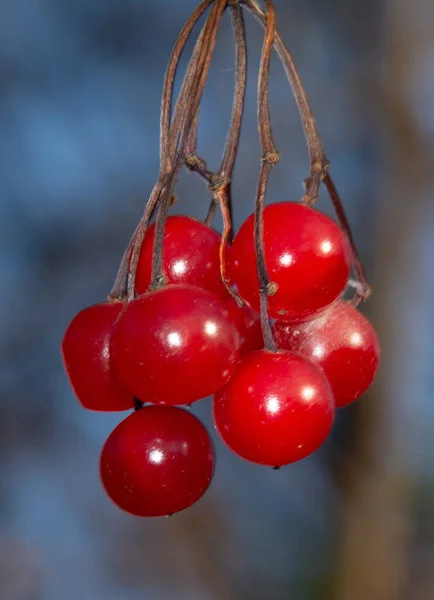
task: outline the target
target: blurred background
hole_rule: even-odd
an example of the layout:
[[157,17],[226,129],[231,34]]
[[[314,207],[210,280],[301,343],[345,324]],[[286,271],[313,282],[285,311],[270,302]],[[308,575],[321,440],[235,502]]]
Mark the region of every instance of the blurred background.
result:
[[[1,284],[0,337],[0,600],[432,600],[434,596],[434,309],[434,117],[434,4],[420,0],[275,0],[279,27],[294,56],[311,99],[335,179],[342,194],[374,293],[364,309],[377,328],[382,345],[382,365],[373,389],[357,404],[340,412],[332,438],[312,457],[278,472],[241,462],[216,441],[218,463],[213,486],[200,503],[171,519],[141,520],[122,513],[103,495],[98,476],[99,451],[106,437],[123,416],[86,413],[74,399],[62,369],[59,345],[67,324],[79,309],[106,298],[125,248],[158,174],[159,99],[165,66],[177,33],[196,5],[196,0],[39,0],[3,1],[0,25],[0,280]],[[268,200],[300,199],[309,164],[298,116],[282,67],[274,59],[271,74],[272,117],[282,161],[272,174]],[[234,69],[231,26],[227,15],[222,28],[201,115],[199,150],[212,168],[217,167],[230,114]],[[260,26],[246,15],[250,60],[248,95],[241,148],[234,179],[235,217],[237,226],[252,211],[260,154],[256,125],[256,82],[261,45]],[[179,202],[172,210],[204,217],[209,199],[207,189],[192,175],[184,175],[177,188]],[[209,400],[193,409],[210,427]],[[324,195],[318,207],[331,211]]]

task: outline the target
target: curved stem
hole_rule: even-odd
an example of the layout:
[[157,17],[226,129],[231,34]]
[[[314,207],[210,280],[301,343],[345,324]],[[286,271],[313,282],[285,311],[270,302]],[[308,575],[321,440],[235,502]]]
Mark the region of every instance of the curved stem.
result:
[[[187,147],[186,167],[200,176],[208,185],[211,190],[217,189],[221,186],[226,186],[231,179],[239,145],[244,107],[247,76],[247,53],[246,36],[243,13],[239,4],[230,4],[236,52],[236,68],[235,87],[231,121],[219,170],[215,173],[208,170],[204,161],[198,157],[196,148],[197,114],[192,128]],[[205,220],[206,224],[211,225],[219,202],[213,197]],[[232,209],[230,192],[226,197],[229,203],[229,215],[232,223]]]
[[158,213],[155,232],[152,265],[151,288],[156,289],[164,284],[163,262],[162,257],[165,223],[174,185],[184,162],[186,153],[185,149],[189,142],[191,128],[194,124],[208,76],[215,45],[218,30],[223,13],[226,8],[226,0],[216,0],[212,8],[203,31],[203,42],[199,44],[197,61],[193,63],[195,68],[189,69],[186,76],[189,95],[185,99],[185,115],[183,122],[180,145],[175,162],[169,155],[170,169],[167,183],[164,190],[164,195],[161,200]]
[[272,131],[269,107],[269,95],[268,91],[269,81],[270,61],[276,33],[276,18],[274,8],[271,0],[267,0],[268,11],[267,15],[265,36],[260,65],[258,87],[258,118],[260,139],[263,152],[263,156],[260,176],[255,203],[254,224],[254,233],[255,249],[259,287],[261,322],[264,340],[264,347],[271,351],[275,351],[276,347],[273,337],[267,310],[267,302],[268,296],[276,292],[276,286],[269,281],[266,264],[263,241],[263,213],[269,176],[271,169],[279,160],[279,155],[275,146]]
[[153,213],[157,205],[165,185],[165,178],[160,178],[154,187],[150,198],[146,206],[145,210],[134,235],[133,236],[133,246],[128,267],[127,282],[127,286],[128,301],[134,300],[135,294],[135,284],[136,276],[140,253],[144,237]]
[[352,302],[356,306],[362,301],[367,299],[370,295],[371,289],[366,277],[353,236],[352,231],[339,195],[330,174],[326,174],[324,178],[324,183],[327,189],[332,202],[340,224],[347,236],[351,247],[353,260],[354,268],[358,280],[358,284],[355,288],[356,292]]
[[231,5],[232,21],[236,52],[236,74],[234,98],[231,121],[221,164],[218,173],[222,180],[226,182],[231,179],[239,145],[245,100],[247,76],[247,51],[245,27],[243,14],[240,5]]
[[[349,238],[353,254],[354,266],[360,285],[354,301],[356,305],[363,299],[370,296],[370,288],[365,275],[353,237],[350,225],[347,219],[337,191],[328,173],[329,163],[325,154],[321,137],[307,95],[292,57],[289,51],[278,32],[276,32],[274,44],[290,83],[301,118],[310,158],[310,173],[304,183],[306,192],[301,201],[308,206],[314,206],[317,201],[321,180],[325,185],[336,212],[339,222]],[[241,0],[258,21],[266,28],[268,17],[261,7],[257,0]]]
[[[275,32],[275,47],[286,73],[292,89],[301,118],[309,153],[311,166],[309,175],[305,182],[306,192],[302,202],[312,206],[316,203],[320,182],[323,175],[326,171],[329,163],[325,155],[322,142],[310,104],[299,74],[291,55],[278,32]],[[257,0],[241,0],[263,26],[267,25],[267,15],[263,10]]]
[[[171,124],[170,137],[169,143],[171,156],[175,156],[178,145],[181,132],[185,117],[186,106],[191,95],[191,87],[194,74],[196,71],[199,57],[203,47],[206,24],[201,31],[196,43],[184,77],[183,83],[175,107],[173,119]],[[194,128],[198,126],[198,115],[197,113],[191,128],[191,138],[189,137],[188,143],[195,143],[197,132]]]
[[164,82],[161,106],[160,132],[160,163],[162,171],[168,172],[171,167],[170,128],[170,124],[172,109],[173,90],[176,73],[181,55],[195,25],[206,10],[215,0],[204,0],[194,12],[181,31],[173,49],[166,72]]
[[215,198],[216,197],[213,197],[210,203],[207,214],[204,220],[204,224],[208,226],[211,226],[214,220],[215,214],[217,210],[218,204],[218,203]]
[[127,301],[127,282],[131,258],[134,246],[135,238],[137,234],[137,227],[122,258],[122,260],[117,273],[115,281],[107,298],[109,302],[122,301]]

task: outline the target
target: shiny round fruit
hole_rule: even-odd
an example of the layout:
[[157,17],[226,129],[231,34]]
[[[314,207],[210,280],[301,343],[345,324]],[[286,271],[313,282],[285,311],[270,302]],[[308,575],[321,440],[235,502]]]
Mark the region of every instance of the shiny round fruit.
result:
[[[298,321],[310,318],[334,302],[343,292],[348,280],[350,270],[351,254],[346,236],[336,223],[327,216],[311,208],[292,202],[283,202],[270,205],[265,208],[263,215],[264,237],[264,250],[269,279],[278,286],[276,293],[268,297],[268,311],[270,317],[287,321]],[[259,286],[256,268],[254,242],[254,218],[252,214],[243,224],[234,240],[231,252],[231,275],[241,297],[256,310],[259,311]]]
[[280,322],[276,322],[274,326],[275,340],[279,347],[299,353],[314,362],[322,368],[330,383],[337,407],[343,407],[357,400],[370,386],[375,376],[378,365],[380,349],[376,333],[369,321],[347,301],[338,301],[317,319],[297,325]]
[[125,390],[110,369],[109,352],[109,343],[111,331],[114,322],[123,308],[123,303],[105,302],[88,307],[77,314],[68,327],[62,341],[61,348],[65,370],[76,397],[85,408],[97,411],[120,411],[133,408],[133,399],[131,394]]
[[179,408],[159,406],[147,406],[132,414],[119,424],[108,438],[102,450],[100,461],[100,472],[103,485],[109,497],[122,509],[134,515],[145,517],[165,516],[178,512],[192,505],[205,493],[212,479],[214,466],[214,456],[211,440],[205,428],[195,416]]
[[235,299],[230,296],[225,304],[229,312],[229,318],[236,326],[241,337],[242,341],[239,353],[240,358],[247,354],[263,348],[264,344],[260,318],[258,314],[253,311],[250,307],[246,305],[239,307]]
[[219,435],[231,450],[246,460],[265,465],[280,466],[300,460],[315,451],[325,440],[332,428],[334,413],[334,404],[331,389],[322,371],[311,362],[296,354],[289,352],[272,353],[264,349],[247,356],[238,366],[229,383],[215,395],[213,406],[214,422]]
[[[212,292],[218,295],[226,296],[227,292],[221,279],[219,254],[220,236],[216,231],[196,219],[186,216],[171,216],[166,221],[163,245],[163,270],[168,284],[183,284],[192,285]],[[136,279],[136,290],[139,295],[148,290],[151,280],[152,257],[155,233],[155,224],[146,231],[140,254]]]
[[145,402],[170,405],[189,404],[214,393],[227,382],[236,366],[241,339],[235,326],[229,320],[229,314],[217,297],[207,291],[185,285],[169,285],[157,291],[144,294],[128,304],[120,315],[113,328],[110,347],[113,368],[125,386],[136,397]]

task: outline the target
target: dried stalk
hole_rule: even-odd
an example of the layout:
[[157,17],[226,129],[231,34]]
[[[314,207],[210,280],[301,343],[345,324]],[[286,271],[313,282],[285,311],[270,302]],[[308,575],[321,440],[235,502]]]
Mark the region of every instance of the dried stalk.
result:
[[[352,250],[354,269],[359,282],[354,302],[356,306],[360,301],[369,297],[370,291],[353,237],[342,203],[329,173],[329,163],[325,154],[321,137],[308,98],[297,69],[290,53],[278,32],[275,34],[275,47],[289,80],[300,115],[310,158],[310,172],[304,183],[306,192],[301,201],[308,206],[314,206],[317,200],[321,181],[325,184],[340,224],[348,237]],[[243,3],[261,24],[265,27],[267,22],[267,15],[256,0],[242,0]]]
[[[309,206],[315,206],[321,181],[325,184],[341,225],[348,237],[352,248],[354,268],[358,281],[355,285],[356,294],[353,300],[355,305],[369,296],[370,291],[341,201],[328,171],[329,164],[325,155],[321,138],[305,91],[291,55],[276,29],[276,16],[272,0],[266,0],[267,11],[263,10],[258,0],[204,0],[194,12],[183,28],[173,49],[165,77],[162,99],[160,127],[160,173],[141,220],[125,253],[109,299],[120,300],[133,299],[135,294],[135,279],[141,246],[152,215],[158,206],[152,264],[151,289],[157,289],[165,283],[162,267],[162,248],[167,213],[173,199],[173,190],[183,165],[206,182],[213,195],[205,222],[210,225],[219,205],[223,219],[223,229],[220,252],[222,278],[229,292],[234,295],[226,275],[225,249],[232,236],[231,179],[239,144],[246,88],[247,58],[246,36],[242,8],[243,4],[265,28],[265,37],[261,59],[258,87],[258,122],[263,155],[255,205],[255,248],[260,289],[261,319],[267,348],[275,349],[267,312],[267,297],[277,291],[267,275],[263,244],[263,213],[269,176],[272,166],[280,160],[272,135],[268,95],[270,63],[273,46],[279,55],[291,85],[300,114],[310,157],[310,171],[305,183],[306,192],[301,201]],[[229,6],[231,10],[236,51],[236,76],[232,117],[220,167],[217,172],[209,171],[204,160],[198,156],[196,147],[200,105],[209,70],[222,15]],[[175,77],[181,55],[195,25],[206,10],[211,7],[210,14],[197,40],[172,117],[173,90]]]
[[254,224],[254,231],[255,249],[259,287],[261,323],[265,348],[272,351],[276,349],[268,316],[267,303],[268,296],[276,292],[275,285],[270,283],[267,272],[263,242],[263,213],[270,171],[280,158],[274,143],[272,131],[269,107],[269,76],[271,56],[274,44],[276,32],[276,18],[274,8],[271,0],[267,0],[268,16],[266,22],[266,28],[260,66],[258,86],[258,116],[259,132],[263,155],[255,205]]

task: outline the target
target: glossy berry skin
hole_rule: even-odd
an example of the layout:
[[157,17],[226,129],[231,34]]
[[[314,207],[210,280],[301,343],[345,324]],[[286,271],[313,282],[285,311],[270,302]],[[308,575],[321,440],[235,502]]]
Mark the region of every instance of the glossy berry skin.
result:
[[272,353],[264,349],[249,355],[241,362],[228,384],[215,395],[213,406],[214,423],[219,434],[230,449],[244,459],[264,465],[281,466],[300,460],[315,451],[324,441],[332,428],[334,413],[334,403],[330,387],[322,371],[311,362],[296,354],[288,352]]
[[108,438],[102,450],[100,461],[100,472],[103,485],[108,495],[116,505],[127,512],[137,516],[150,517],[169,515],[182,510],[192,505],[205,493],[212,479],[214,467],[214,456],[211,440],[205,428],[195,416],[179,408],[159,406],[146,406],[128,417],[118,425]]
[[369,321],[348,302],[340,300],[331,307],[317,319],[297,325],[292,325],[280,322],[276,322],[274,326],[274,332],[277,345],[281,348],[297,352],[314,362],[322,368],[330,383],[337,407],[343,407],[357,400],[368,388],[374,379],[378,366],[380,350],[378,341],[375,331]]
[[[224,297],[228,294],[221,280],[219,254],[220,236],[216,231],[196,219],[186,216],[171,216],[166,221],[163,245],[163,270],[168,284],[184,284],[196,286]],[[136,280],[136,290],[139,295],[148,291],[151,280],[152,257],[155,232],[155,224],[146,231],[140,254]]]
[[133,408],[132,394],[126,391],[111,371],[109,358],[109,343],[112,326],[124,306],[120,303],[105,302],[91,306],[78,313],[69,325],[63,338],[61,348],[65,371],[76,396],[84,408],[97,411],[120,411]]
[[145,402],[170,405],[189,404],[214,393],[227,382],[236,366],[241,342],[237,329],[229,320],[229,314],[217,297],[207,291],[185,285],[172,285],[138,297],[127,305],[120,315],[113,328],[110,348],[113,367],[121,380],[134,396]]
[[[264,251],[270,282],[277,284],[277,292],[268,298],[269,317],[289,321],[301,321],[311,318],[334,302],[343,292],[349,277],[351,256],[347,238],[338,225],[327,216],[301,204],[290,202],[283,202],[267,206],[263,214],[264,236]],[[254,218],[252,214],[243,224],[234,240],[231,252],[231,276],[242,298],[255,310],[259,312],[259,285],[256,269],[254,243]]]
[[230,320],[236,325],[242,340],[239,352],[240,359],[247,354],[263,348],[264,344],[260,319],[259,315],[253,311],[250,307],[246,305],[239,307],[235,299],[230,296],[225,303],[229,313]]

